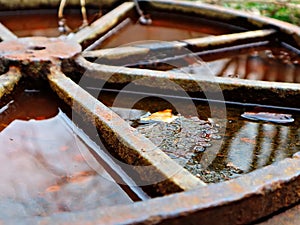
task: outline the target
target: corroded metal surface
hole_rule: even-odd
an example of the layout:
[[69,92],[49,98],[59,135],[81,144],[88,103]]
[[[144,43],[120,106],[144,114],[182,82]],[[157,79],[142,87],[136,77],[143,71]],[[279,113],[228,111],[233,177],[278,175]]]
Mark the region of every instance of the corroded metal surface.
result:
[[0,67],[4,68],[11,65],[19,66],[24,74],[24,75],[36,77],[43,76],[48,70],[50,65],[56,61],[74,57],[76,55],[81,52],[81,46],[75,42],[62,40],[57,38],[33,37],[29,37],[27,38],[22,38],[14,40],[10,40],[4,41],[0,43]]
[[[284,99],[287,96],[299,97],[300,93],[300,84],[294,83],[273,82],[265,81],[257,81],[240,79],[236,79],[225,77],[215,77],[209,74],[203,74],[200,76],[193,76],[187,73],[170,71],[166,72],[143,69],[129,68],[96,64],[89,62],[81,57],[76,58],[77,63],[84,71],[88,71],[85,75],[95,78],[105,80],[110,83],[121,84],[125,84],[131,82],[137,85],[164,89],[172,91],[180,91],[184,90],[190,92],[207,92],[205,93],[213,92],[218,93],[223,90],[223,94],[230,93],[237,91],[238,92],[242,89],[246,90],[241,97],[243,97],[243,101],[261,102],[262,97],[266,100],[275,97]],[[228,96],[228,100],[236,99],[236,96],[232,96]],[[262,92],[267,93],[260,97],[258,94]]]
[[[278,163],[263,168],[230,181],[204,186],[203,182],[193,176],[169,158],[152,143],[140,135],[118,116],[82,89],[56,68],[60,66],[60,60],[75,57],[81,50],[75,44],[75,50],[63,55],[68,45],[64,41],[61,53],[57,48],[49,58],[42,52],[49,48],[37,43],[32,46],[17,42],[11,42],[9,50],[5,46],[6,42],[2,42],[1,72],[5,73],[10,64],[21,66],[22,72],[24,76],[31,74],[48,79],[54,91],[77,112],[93,122],[109,145],[117,152],[119,156],[129,164],[134,165],[141,178],[146,182],[152,179],[161,181],[153,185],[161,193],[170,195],[128,205],[99,208],[85,212],[69,213],[62,213],[49,217],[11,218],[3,219],[0,223],[11,224],[123,224],[181,224],[185,223],[196,224],[200,221],[204,224],[242,224],[249,223],[275,212],[300,200],[300,160],[297,152],[292,159],[285,159]],[[66,72],[75,72],[79,68],[89,76],[106,80],[112,83],[123,84],[131,82],[137,85],[143,85],[177,91],[178,86],[170,85],[170,81],[180,86],[184,90],[198,93],[203,92],[214,92],[222,90],[225,94],[240,93],[248,94],[245,99],[249,100],[250,95],[258,100],[265,99],[265,92],[271,98],[279,98],[283,100],[291,97],[297,100],[300,95],[300,88],[299,84],[273,82],[253,81],[219,77],[215,78],[210,77],[192,78],[188,73],[163,72],[93,64],[85,60],[80,55],[76,61],[70,60],[75,67],[70,69]],[[296,43],[300,43],[300,29],[289,24],[208,5],[173,1],[143,1],[147,11],[156,10],[201,16],[239,25],[244,25],[249,29],[262,29],[270,26],[280,32],[276,32],[284,42],[291,36]],[[117,13],[103,18],[74,35],[73,39],[82,44],[107,31],[118,23],[133,7],[133,3],[126,3],[118,8]],[[2,87],[1,95],[11,92],[21,77],[20,72],[12,70],[0,77]],[[273,34],[273,30],[258,34],[264,37]],[[24,69],[28,63],[35,63],[36,59],[38,63],[32,66],[30,70]],[[208,45],[214,39],[203,39],[203,46]],[[183,190],[190,190],[181,193],[169,194]],[[47,65],[43,69],[38,65]],[[11,50],[18,52],[15,56]],[[219,44],[224,39],[219,38]],[[46,39],[47,44],[52,41]]]
[[199,221],[204,224],[228,225],[235,224],[246,224],[271,213],[285,206],[299,201],[300,185],[300,159],[286,159],[274,165],[269,166],[231,181],[211,185],[195,190],[150,200],[146,202],[140,202],[130,206],[111,207],[94,210],[84,213],[67,213],[48,218],[36,218],[4,221],[11,224],[15,223],[26,224],[51,224],[55,223],[78,224],[162,224],[199,224]]
[[18,83],[21,78],[21,74],[19,69],[14,67],[11,67],[7,73],[1,75],[0,78],[0,98],[1,98],[6,95],[10,94]]
[[288,209],[285,211],[268,219],[265,222],[257,223],[257,225],[276,225],[274,224],[283,225],[294,225],[299,224],[300,218],[300,205],[297,205],[292,208]]

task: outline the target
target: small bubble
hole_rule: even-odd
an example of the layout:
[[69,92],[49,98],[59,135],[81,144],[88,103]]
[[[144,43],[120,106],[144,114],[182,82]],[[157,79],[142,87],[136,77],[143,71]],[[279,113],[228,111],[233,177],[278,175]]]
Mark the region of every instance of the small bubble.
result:
[[196,153],[203,152],[207,149],[203,146],[198,146],[198,145],[193,148],[193,149]]
[[204,147],[211,147],[213,145],[210,143],[202,143],[201,145]]
[[215,140],[219,140],[223,138],[222,137],[221,135],[214,134],[210,137]]
[[220,128],[220,124],[213,124],[214,127],[219,128]]

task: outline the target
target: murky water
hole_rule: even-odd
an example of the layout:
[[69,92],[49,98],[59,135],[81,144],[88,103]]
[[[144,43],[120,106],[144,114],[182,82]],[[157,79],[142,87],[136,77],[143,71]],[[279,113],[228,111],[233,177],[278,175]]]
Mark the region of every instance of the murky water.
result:
[[[39,10],[30,10],[8,11],[2,11],[0,15],[0,22],[13,32],[19,37],[32,36],[38,36],[55,37],[60,35],[58,28],[58,22],[57,9],[41,9]],[[67,25],[72,29],[75,29],[81,26],[82,22],[82,18],[80,10],[80,7],[74,9],[65,9],[64,14],[67,21]],[[88,18],[90,21],[98,17],[95,10],[87,10]]]
[[168,41],[181,40],[206,36],[211,35],[217,35],[231,33],[240,31],[245,30],[241,28],[234,26],[230,26],[214,21],[207,20],[199,18],[190,17],[186,16],[180,16],[180,19],[177,14],[155,13],[151,13],[152,25],[142,25],[138,22],[138,18],[133,18],[129,21],[128,21],[127,25],[118,30],[117,34],[112,35],[100,44],[98,48],[106,48],[115,47],[128,44],[140,41],[155,41],[159,40]]
[[98,207],[131,203],[132,201],[129,197],[90,153],[91,149],[74,131],[70,120],[58,107],[59,101],[48,91],[33,89],[28,89],[19,93],[12,102],[2,108],[0,115],[2,125],[0,135],[1,150],[0,159],[1,172],[0,177],[0,218],[44,216],[66,211],[82,211],[94,209]]
[[[226,106],[226,118],[224,114],[224,109],[222,104],[214,104],[208,105],[204,102],[197,102],[195,103],[170,97],[165,101],[166,97],[158,98],[160,96],[144,98],[145,94],[141,95],[135,94],[118,95],[118,106],[112,93],[102,92],[100,98],[107,106],[112,104],[116,107],[130,107],[147,111],[154,112],[166,109],[173,109],[174,113],[180,106],[182,110],[180,112],[184,117],[169,124],[165,123],[151,123],[148,125],[142,124],[138,128],[142,134],[151,139],[155,143],[168,155],[195,175],[206,182],[213,183],[224,181],[235,178],[252,171],[277,162],[285,158],[291,157],[295,153],[300,151],[300,116],[299,112],[293,111],[262,109],[258,110],[280,113],[288,112],[296,120],[292,123],[286,124],[279,124],[263,121],[253,121],[240,117],[244,112],[255,111],[259,109],[248,107],[242,107]],[[214,117],[210,117],[213,109]],[[135,102],[134,106],[130,102]],[[195,115],[195,107],[197,114]]]
[[[251,47],[244,46],[242,45],[235,49],[229,47],[222,48],[215,50],[201,50],[193,52],[187,49],[179,50],[180,49],[166,50],[162,50],[154,56],[149,54],[145,56],[141,55],[139,56],[116,61],[113,60],[102,62],[101,59],[96,62],[100,63],[105,63],[115,65],[122,65],[133,68],[150,69],[154,70],[178,72],[191,74],[197,77],[206,76],[210,76],[227,77],[245,79],[284,82],[293,82],[300,83],[300,78],[299,74],[300,70],[300,57],[298,52],[299,50],[294,51],[284,47],[279,43],[265,44],[264,46],[256,47],[255,44]],[[167,45],[163,41],[161,45]]]
[[186,72],[200,76],[206,74],[212,75],[214,76],[229,77],[254,80],[275,81],[284,82],[300,82],[299,71],[300,73],[300,57],[298,53],[292,51],[282,47],[276,47],[275,43],[273,46],[267,46],[263,48],[250,49],[245,53],[241,53],[232,51],[231,54],[224,49],[224,54],[221,53],[213,55],[214,59],[206,59],[205,53],[200,59],[204,59],[206,63],[205,67],[200,63],[196,63],[181,67],[172,69],[176,71]]

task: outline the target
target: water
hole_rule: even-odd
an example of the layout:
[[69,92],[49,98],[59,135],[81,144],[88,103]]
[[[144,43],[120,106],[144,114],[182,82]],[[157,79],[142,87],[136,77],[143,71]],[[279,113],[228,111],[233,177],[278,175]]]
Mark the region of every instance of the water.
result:
[[[177,162],[183,166],[196,176],[208,183],[215,183],[233,179],[247,173],[290,157],[295,153],[300,151],[300,115],[298,111],[291,111],[283,108],[279,109],[261,108],[226,105],[226,116],[224,119],[224,105],[216,104],[211,105],[214,111],[214,118],[211,117],[211,109],[205,102],[199,101],[192,103],[186,100],[178,99],[174,96],[164,100],[158,96],[144,98],[145,94],[141,95],[137,93],[129,93],[120,95],[110,92],[101,92],[100,98],[105,104],[109,105],[113,104],[116,107],[132,108],[153,112],[170,109],[176,114],[176,106],[180,105],[184,110],[179,112],[185,117],[180,121],[175,121],[174,124],[166,124],[160,123],[147,125],[143,124],[138,128],[142,134],[151,139],[155,143],[167,154]],[[251,121],[240,116],[245,112],[254,111],[268,111],[272,113],[287,113],[292,115],[294,122],[287,124],[278,124],[265,121]],[[115,96],[118,96],[118,105],[116,105]],[[195,106],[197,111],[197,115],[193,114]],[[195,149],[200,139],[200,145]],[[211,136],[216,134],[216,139]],[[136,102],[132,106],[130,102]],[[136,126],[138,123],[131,123]],[[204,132],[207,136],[203,137]]]
[[[230,46],[214,50],[199,50],[194,52],[187,50],[180,52],[177,50],[167,52],[163,50],[159,53],[162,55],[165,53],[166,57],[140,57],[137,59],[132,58],[131,60],[124,61],[124,64],[128,67],[166,71],[171,71],[175,72],[188,73],[198,77],[205,76],[212,76],[227,77],[254,80],[285,82],[293,82],[300,83],[300,77],[298,76],[300,69],[300,57],[296,49],[294,51],[290,49],[283,47],[284,43],[277,43],[273,42],[264,44],[258,47],[255,43],[251,46],[242,45],[232,48]],[[113,64],[113,60],[109,63]]]
[[[244,79],[269,81],[290,82],[300,82],[300,78],[298,74],[300,70],[300,56],[295,52],[283,47],[279,46],[279,43],[273,43],[273,45],[258,48],[248,49],[247,53],[234,51],[226,51],[226,48],[221,52],[213,56],[205,56],[204,53],[202,58],[206,61],[211,74],[215,76],[228,77],[232,77]],[[180,68],[176,68],[173,70],[185,71],[194,74],[200,75],[206,72],[204,67],[198,64],[193,64]]]
[[66,211],[71,212],[91,210],[99,207],[131,203],[132,199],[128,196],[92,155],[89,145],[73,132],[71,120],[58,108],[59,102],[52,93],[44,89],[27,89],[19,92],[10,103],[2,108],[0,116],[2,125],[0,135],[1,151],[0,158],[1,178],[0,191],[0,218],[41,216],[45,216]]
[[[35,10],[30,10],[8,11],[2,11],[0,15],[0,22],[13,32],[19,37],[33,36],[37,36],[56,37],[60,35],[58,28],[58,24],[57,9],[37,9]],[[82,18],[80,8],[76,9],[65,9],[64,14],[67,24],[71,29],[76,29],[82,25]],[[88,16],[89,22],[97,18],[96,10],[88,10]]]
[[98,48],[107,48],[116,47],[139,41],[154,41],[160,40],[167,41],[182,40],[186,39],[202,37],[210,35],[217,35],[237,32],[245,30],[239,27],[226,25],[215,21],[208,20],[197,18],[182,15],[172,14],[152,12],[151,15],[152,22],[151,25],[143,25],[138,22],[138,18],[133,17],[130,22],[127,26],[120,30],[119,30],[117,34],[110,37],[108,39],[98,46]]

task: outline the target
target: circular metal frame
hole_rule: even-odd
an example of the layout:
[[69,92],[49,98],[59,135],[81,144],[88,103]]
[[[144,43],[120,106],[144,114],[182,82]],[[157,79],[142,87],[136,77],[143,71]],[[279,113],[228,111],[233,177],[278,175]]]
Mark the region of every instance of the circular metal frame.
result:
[[[12,218],[0,221],[6,224],[144,224],[179,224],[183,223],[196,224],[242,224],[249,223],[269,215],[300,200],[300,159],[298,153],[293,158],[285,159],[278,163],[262,168],[233,180],[206,186],[185,171],[157,185],[161,192],[170,195],[128,205],[101,208],[86,212],[74,213],[63,213],[47,217],[21,218]],[[73,104],[75,110],[97,120],[96,126],[103,127],[109,143],[119,142],[114,137],[121,134],[126,143],[121,143],[121,148],[125,146],[137,157],[141,157],[146,164],[155,162],[156,156],[142,152],[142,148],[151,147],[151,143],[141,137],[139,141],[134,140],[131,128],[115,114],[111,115],[109,110],[92,97],[83,92],[72,100],[72,92],[78,89],[77,85],[64,75],[59,66],[67,63],[91,71],[93,75],[101,79],[101,74],[110,74],[114,76],[110,81],[114,83],[125,83],[146,76],[157,78],[161,82],[170,78],[169,74],[162,72],[154,72],[128,68],[118,68],[90,63],[83,57],[123,57],[124,55],[113,56],[106,50],[84,51],[63,59],[59,56],[44,69],[37,72],[43,73],[42,77],[47,78],[54,91],[69,104]],[[148,12],[155,10],[167,12],[174,12],[213,19],[242,26],[249,29],[250,33],[233,36],[227,35],[225,39],[207,38],[192,40],[186,43],[200,46],[215,41],[216,45],[227,44],[231,37],[233,42],[242,38],[247,41],[252,38],[265,38],[270,36],[289,42],[289,46],[300,47],[300,28],[280,21],[214,6],[197,3],[161,0],[141,1],[142,8]],[[243,80],[219,77],[213,80],[198,78],[200,83],[209,90],[212,83],[217,83],[224,90],[232,91],[242,87],[250,91],[269,91],[275,98],[286,95],[300,97],[300,84]],[[108,15],[101,18],[89,26],[77,32],[69,39],[84,46],[94,38],[102,35],[112,28],[124,18],[126,13],[134,9],[133,3],[124,3]],[[6,49],[1,49],[0,43],[1,67],[6,73],[1,76],[1,96],[9,94],[17,83],[24,71],[18,71],[20,60],[5,60]],[[185,84],[188,90],[199,91],[189,80],[185,74],[177,74],[173,81],[179,84]],[[2,25],[0,31],[0,38],[5,41],[20,40]],[[168,171],[154,167],[153,171],[163,177],[169,177]],[[97,104],[98,111],[94,112],[87,106],[91,102]],[[109,122],[112,118],[119,121],[120,127],[113,126]],[[135,49],[142,52],[151,50],[151,46]],[[171,162],[161,154],[164,159],[177,168],[175,164]],[[178,46],[178,42],[173,42],[173,46]],[[186,191],[178,193],[173,192],[185,190]],[[254,29],[261,32],[253,33]],[[36,51],[43,50],[36,47]]]

